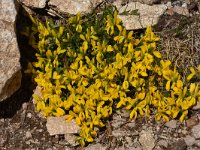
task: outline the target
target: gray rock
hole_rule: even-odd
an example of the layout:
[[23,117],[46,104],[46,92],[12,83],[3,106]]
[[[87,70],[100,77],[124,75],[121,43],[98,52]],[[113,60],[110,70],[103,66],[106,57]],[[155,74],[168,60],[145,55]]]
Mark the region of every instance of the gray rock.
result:
[[197,125],[192,127],[194,128],[191,129],[192,133],[192,136],[194,136],[194,138],[200,138],[200,124]]
[[103,144],[98,143],[96,144],[91,144],[84,148],[82,149],[85,150],[106,150],[107,148],[108,147],[101,145]]
[[44,8],[46,4],[47,0],[18,0],[19,2],[24,4],[25,6],[30,7],[40,8]]
[[18,46],[17,41],[15,30],[16,17],[17,15],[18,8],[14,0],[0,0],[0,101],[2,101],[7,98],[11,96],[12,94],[18,90],[21,84],[21,66],[19,61],[20,59],[20,54]]
[[173,11],[181,15],[188,16],[189,16],[189,10],[187,8],[178,6],[174,6],[173,9]]
[[195,142],[195,138],[189,135],[187,135],[184,139],[185,142],[187,146],[192,146]]
[[78,12],[85,14],[83,13],[88,13],[97,5],[103,1],[104,0],[50,0],[48,3],[48,5],[51,5],[57,7],[54,9],[56,9],[60,12],[72,14],[77,14]]
[[153,149],[155,145],[155,141],[154,136],[152,130],[142,130],[140,134],[139,141],[141,145],[143,150],[152,150]]
[[200,102],[198,100],[197,103],[195,106],[194,105],[192,109],[195,110],[200,110]]
[[76,141],[76,136],[73,134],[65,134],[64,137],[67,142],[72,146],[76,146],[80,144]]
[[[152,26],[158,23],[159,17],[166,11],[167,7],[167,6],[163,4],[155,5],[149,6],[151,5],[142,4],[138,2],[131,2],[127,4],[127,5],[120,8],[121,7],[118,7],[119,15],[119,17],[122,21],[124,26],[125,26],[127,30],[133,30],[138,29],[145,28],[148,26]],[[124,10],[125,11],[129,11],[134,13],[133,14],[129,14],[123,15]]]
[[61,117],[47,117],[47,124],[46,122],[47,129],[50,135],[66,134],[71,133],[79,133],[80,129],[80,127],[76,124],[75,120],[70,121],[72,122],[68,122],[65,120],[65,116]]
[[172,145],[171,143],[167,149],[172,150],[186,150],[187,148],[187,146],[184,140],[182,139],[181,139],[177,141],[172,143]]
[[165,126],[169,128],[175,129],[177,126],[177,120],[170,120],[170,121],[165,123]]
[[167,148],[168,144],[169,143],[165,140],[160,140],[157,144],[157,145]]
[[116,137],[120,137],[127,136],[127,134],[126,130],[118,129],[112,131],[112,135]]

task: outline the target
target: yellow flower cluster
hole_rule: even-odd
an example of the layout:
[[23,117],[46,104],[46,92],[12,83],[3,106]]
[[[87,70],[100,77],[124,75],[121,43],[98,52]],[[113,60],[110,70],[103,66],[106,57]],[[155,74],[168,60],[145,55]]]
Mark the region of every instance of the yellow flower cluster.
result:
[[[55,26],[48,22],[44,25],[32,18],[34,24],[30,42],[37,50],[36,56],[37,61],[30,64],[28,72],[33,73],[37,84],[41,89],[42,97],[32,95],[37,101],[37,110],[42,112],[46,116],[66,116],[66,121],[76,120],[77,124],[81,126],[81,130],[79,140],[83,146],[86,142],[92,142],[97,135],[96,127],[103,127],[111,115],[114,109],[124,107],[129,110],[132,110],[129,117],[136,119],[138,115],[149,116],[154,113],[157,120],[163,119],[168,122],[171,118],[180,118],[181,123],[185,119],[188,113],[188,109],[195,105],[197,100],[200,96],[197,84],[191,83],[188,88],[183,82],[180,75],[175,68],[171,70],[171,62],[168,60],[163,60],[160,52],[156,50],[156,43],[159,39],[152,31],[151,27],[147,28],[145,34],[140,38],[133,38],[133,31],[127,31],[123,26],[115,10],[113,14],[107,14],[106,18],[102,18],[103,22],[94,21],[94,26],[89,23],[82,20],[79,14],[69,19],[67,25],[63,26]],[[191,68],[192,74],[188,76],[188,81],[196,74],[195,70]],[[39,42],[34,38],[35,34],[39,34]]]

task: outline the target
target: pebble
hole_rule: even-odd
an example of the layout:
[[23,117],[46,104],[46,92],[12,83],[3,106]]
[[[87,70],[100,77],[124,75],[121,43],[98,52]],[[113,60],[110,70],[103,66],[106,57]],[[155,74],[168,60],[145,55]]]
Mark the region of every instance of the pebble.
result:
[[114,130],[113,129],[112,134],[113,136],[118,137],[127,136],[127,134],[126,130],[118,129]]
[[172,150],[186,150],[187,146],[184,140],[182,139],[181,139],[177,141],[172,143],[172,144],[169,145],[167,149]]
[[76,136],[72,134],[65,134],[64,137],[67,142],[72,146],[76,146],[80,144],[76,141]]
[[153,149],[155,145],[155,141],[152,130],[145,130],[147,131],[144,130],[142,131],[141,131],[139,139],[139,141],[141,145],[143,150],[152,150]]
[[192,146],[195,142],[195,138],[189,135],[187,135],[184,139],[185,142],[187,146]]
[[199,124],[195,126],[190,130],[192,131],[192,135],[196,138],[200,138],[200,124]]
[[191,119],[190,117],[187,121],[186,119],[186,124],[188,128],[191,128],[199,123],[198,118],[191,117]]
[[23,103],[22,105],[22,109],[25,110],[27,109],[28,105],[28,103]]
[[134,128],[136,125],[135,121],[133,122],[127,123],[126,126],[128,126],[130,128]]
[[165,123],[165,126],[169,128],[175,129],[177,126],[177,120],[170,120],[170,121]]
[[125,122],[126,121],[118,120],[113,120],[111,124],[114,129],[116,129],[122,126]]
[[27,113],[27,117],[30,118],[32,117],[32,114],[31,113]]
[[127,143],[128,147],[132,146],[133,144],[132,138],[128,136],[126,137],[125,138],[125,139]]
[[96,144],[91,144],[84,148],[82,149],[85,150],[106,150],[107,148],[108,147],[101,145],[103,144],[98,143]]
[[26,139],[32,138],[32,135],[30,131],[27,131],[25,134]]
[[163,147],[167,148],[168,144],[167,140],[160,140],[158,143],[159,146],[163,146]]

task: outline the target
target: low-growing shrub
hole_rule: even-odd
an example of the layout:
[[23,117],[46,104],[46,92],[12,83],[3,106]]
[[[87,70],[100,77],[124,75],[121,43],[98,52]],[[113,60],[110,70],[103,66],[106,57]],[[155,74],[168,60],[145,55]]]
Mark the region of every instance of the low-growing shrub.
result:
[[[181,76],[177,71],[176,67],[172,68],[170,60],[163,60],[161,54],[156,48],[156,43],[159,39],[152,31],[151,27],[148,27],[144,35],[140,37],[134,37],[133,31],[127,31],[123,26],[120,20],[117,16],[117,10],[105,11],[95,19],[88,17],[83,20],[80,14],[69,18],[66,25],[56,25],[49,21],[44,24],[31,17],[33,24],[29,38],[29,42],[36,50],[36,57],[37,61],[29,64],[29,69],[25,72],[33,74],[34,80],[41,89],[42,97],[32,95],[37,101],[36,107],[38,111],[41,111],[45,117],[52,116],[62,116],[66,115],[66,120],[70,121],[75,118],[77,124],[81,127],[80,135],[77,140],[83,145],[87,142],[92,142],[97,135],[96,127],[101,127],[105,126],[106,122],[116,109],[124,108],[131,111],[130,118],[136,119],[138,115],[149,116],[154,114],[157,121],[161,119],[168,121],[173,118],[179,118],[181,122],[187,117],[189,109],[194,106],[200,97],[200,93],[198,89],[198,84],[194,83],[184,83]],[[191,73],[188,77],[188,81],[200,73],[200,65],[197,72],[191,67]]]

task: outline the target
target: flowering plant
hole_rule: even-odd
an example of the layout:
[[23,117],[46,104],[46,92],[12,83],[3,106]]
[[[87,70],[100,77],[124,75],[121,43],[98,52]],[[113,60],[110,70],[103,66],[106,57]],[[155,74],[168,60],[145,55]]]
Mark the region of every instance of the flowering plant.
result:
[[[77,124],[81,127],[80,135],[77,140],[83,145],[87,142],[92,142],[97,135],[96,127],[103,127],[115,109],[119,109],[123,107],[128,110],[131,110],[130,114],[130,118],[136,119],[138,115],[150,116],[154,113],[156,121],[161,119],[168,121],[173,118],[179,118],[181,122],[187,117],[188,109],[195,105],[200,96],[198,84],[192,82],[188,87],[182,80],[181,76],[177,71],[176,67],[172,68],[170,60],[163,60],[161,54],[156,48],[156,43],[159,39],[152,31],[151,27],[147,28],[145,34],[139,38],[134,37],[134,31],[126,31],[117,15],[117,10],[106,11],[97,18],[84,21],[79,14],[68,19],[67,25],[57,25],[47,22],[44,24],[31,17],[33,24],[29,42],[36,50],[36,62],[29,63],[27,73],[32,73],[35,81],[41,88],[42,97],[33,94],[33,98],[37,100],[36,106],[37,110],[42,112],[45,117],[50,116],[62,116],[66,115],[66,120],[70,121],[75,118]],[[188,81],[198,73],[191,67],[191,73],[188,77]],[[39,37],[37,41],[36,34]],[[200,65],[198,69],[200,73]]]

